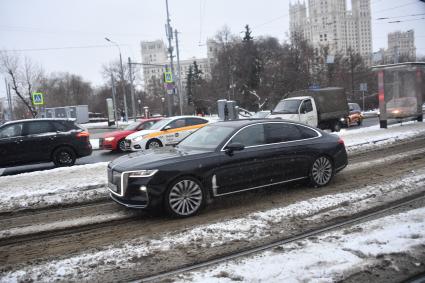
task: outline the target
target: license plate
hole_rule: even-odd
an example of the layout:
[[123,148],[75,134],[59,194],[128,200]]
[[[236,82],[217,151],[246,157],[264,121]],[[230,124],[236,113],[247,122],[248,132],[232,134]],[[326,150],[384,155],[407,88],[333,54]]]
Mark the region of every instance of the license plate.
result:
[[118,192],[118,186],[112,183],[108,182],[108,188],[113,191],[116,192]]

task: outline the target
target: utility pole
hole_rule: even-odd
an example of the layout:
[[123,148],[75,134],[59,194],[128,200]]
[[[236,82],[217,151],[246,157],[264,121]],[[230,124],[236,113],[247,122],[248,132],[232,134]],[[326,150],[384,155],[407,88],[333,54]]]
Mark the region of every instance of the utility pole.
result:
[[125,84],[124,75],[122,58],[121,51],[119,45],[115,42],[106,37],[105,36],[105,40],[112,43],[113,44],[118,48],[119,52],[120,64],[120,68],[121,84],[123,95],[125,116],[125,120],[128,121],[128,112],[126,95]]
[[114,108],[115,122],[116,127],[118,128],[118,119],[119,121],[117,110],[116,93],[115,82],[114,78],[113,73],[111,73],[111,77],[112,91],[112,96]]
[[131,95],[132,107],[133,119],[136,123],[136,113],[135,96],[133,82],[132,64],[131,61],[130,57],[128,57],[129,72],[130,82],[130,89]]
[[176,28],[175,30],[176,49],[177,60],[177,64],[178,82],[177,80],[178,86],[179,101],[180,111],[180,115],[183,115],[183,92],[181,80],[180,57],[179,59],[179,49],[178,32]]
[[5,83],[7,99],[8,105],[9,119],[12,120],[13,120],[13,109],[11,95],[10,89],[10,85],[8,83],[6,77],[5,79]]
[[[173,78],[176,76],[174,76],[173,55],[173,45],[172,47],[173,32],[170,23],[169,11],[168,6],[168,0],[166,0],[166,9],[167,19],[166,30],[166,34],[168,38],[168,49],[170,60],[170,65],[171,73]],[[168,113],[169,117],[173,116],[173,111],[174,99],[173,94],[174,96],[174,90],[173,93],[168,95]]]

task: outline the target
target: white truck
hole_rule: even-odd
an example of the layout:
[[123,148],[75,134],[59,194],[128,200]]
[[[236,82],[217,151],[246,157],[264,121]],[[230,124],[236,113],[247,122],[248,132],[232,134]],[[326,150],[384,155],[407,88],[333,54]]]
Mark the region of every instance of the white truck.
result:
[[333,87],[327,88],[313,89],[297,91],[287,94],[276,106],[269,117],[270,118],[278,118],[300,122],[308,125],[322,129],[329,129],[332,131],[339,131],[346,120],[349,114],[347,98],[343,88]]

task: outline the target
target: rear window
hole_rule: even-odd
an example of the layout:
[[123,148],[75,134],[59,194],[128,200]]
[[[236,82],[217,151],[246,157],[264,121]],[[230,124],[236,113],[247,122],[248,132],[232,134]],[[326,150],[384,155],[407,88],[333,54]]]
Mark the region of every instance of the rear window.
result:
[[77,126],[74,122],[70,121],[52,121],[53,124],[56,131],[61,132],[66,132],[72,130],[76,130],[81,129],[81,128]]

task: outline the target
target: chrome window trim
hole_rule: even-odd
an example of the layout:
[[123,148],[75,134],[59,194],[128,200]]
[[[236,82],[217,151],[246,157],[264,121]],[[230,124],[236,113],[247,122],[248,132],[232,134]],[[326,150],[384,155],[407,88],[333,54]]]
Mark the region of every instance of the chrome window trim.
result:
[[316,132],[318,136],[311,138],[301,139],[297,140],[289,141],[275,143],[263,144],[244,147],[247,148],[263,147],[266,146],[280,144],[292,143],[294,142],[310,140],[315,139],[322,137],[321,133],[315,129],[309,126],[295,123],[280,121],[268,121],[266,122],[261,122],[247,125],[240,129],[234,134],[230,137],[223,147],[222,146],[221,152],[225,152],[225,148],[228,144],[233,138],[236,135],[241,131],[246,128],[252,126],[262,124],[262,125],[267,124],[274,123],[285,124],[289,124],[297,126],[301,126],[312,130]]
[[274,185],[287,183],[299,180],[308,178],[308,176],[304,177],[301,177],[293,179],[268,184],[244,189],[239,190],[220,194],[216,193],[216,190],[213,190],[213,195],[214,197],[218,196],[222,196],[232,194],[250,190],[252,190],[264,187],[272,186]]

